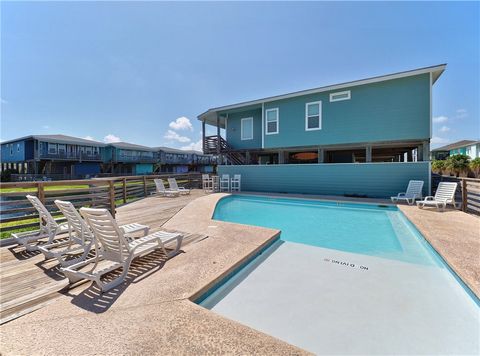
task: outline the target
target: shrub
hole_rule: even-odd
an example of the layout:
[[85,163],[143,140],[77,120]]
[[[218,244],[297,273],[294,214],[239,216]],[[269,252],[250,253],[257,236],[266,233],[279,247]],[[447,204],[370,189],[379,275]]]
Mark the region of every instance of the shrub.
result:
[[447,158],[446,163],[446,167],[449,169],[454,172],[457,177],[462,173],[467,171],[469,167],[470,159],[470,157],[466,155],[462,154],[455,154],[457,155],[450,156]]
[[439,174],[442,174],[446,167],[446,161],[444,160],[434,160],[432,163],[432,171]]
[[471,170],[474,172],[475,176],[475,177],[479,178],[480,176],[480,157],[477,157],[471,161],[469,165]]

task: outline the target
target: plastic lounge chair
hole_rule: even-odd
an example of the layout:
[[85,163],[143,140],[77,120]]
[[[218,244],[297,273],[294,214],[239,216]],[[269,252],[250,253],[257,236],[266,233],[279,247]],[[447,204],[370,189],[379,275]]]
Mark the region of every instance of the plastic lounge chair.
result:
[[36,196],[28,195],[26,197],[38,212],[39,216],[39,228],[38,230],[23,232],[12,234],[18,244],[24,246],[27,251],[37,251],[39,246],[39,239],[49,238],[48,239],[45,244],[51,244],[56,236],[59,234],[64,233],[69,231],[68,224],[64,223],[58,224],[40,200]]
[[190,194],[190,189],[187,189],[183,187],[179,187],[175,178],[168,178],[169,185],[171,190],[179,192],[179,194]]
[[232,192],[235,191],[241,192],[241,175],[239,174],[235,174],[233,178],[231,179],[231,183],[230,188]]
[[[77,211],[71,202],[65,201],[55,200],[55,203],[66,218],[69,229],[69,239],[67,247],[64,243],[53,242],[53,243],[40,246],[39,250],[44,254],[46,259],[55,258],[58,260],[62,267],[65,267],[81,261],[85,260],[92,247],[94,237],[92,232],[87,224]],[[143,230],[143,236],[147,235],[150,227],[136,223],[119,226],[130,239],[129,235]],[[66,257],[82,254],[75,258],[69,259]]]
[[178,196],[180,193],[177,191],[172,190],[170,189],[166,189],[162,179],[154,179],[154,180],[156,187],[156,193],[165,196]]
[[221,178],[220,179],[220,191],[230,191],[230,176],[227,174],[222,174]]
[[413,205],[414,204],[416,199],[421,199],[422,197],[422,188],[423,190],[424,181],[414,180],[410,180],[407,188],[406,192],[398,193],[398,195],[396,196],[391,197],[391,202],[396,203],[400,201],[406,201],[409,205]]
[[438,209],[444,210],[447,204],[452,204],[456,209],[455,194],[457,186],[457,183],[453,182],[440,182],[436,191],[435,196],[428,196],[423,200],[415,202],[420,209],[426,206],[434,206]]
[[[62,270],[72,284],[82,279],[87,279],[93,281],[101,288],[102,292],[107,291],[121,284],[124,280],[127,274],[132,260],[136,258],[150,253],[157,249],[161,249],[165,254],[169,258],[177,254],[181,246],[183,238],[182,234],[159,231],[130,242],[126,237],[124,232],[117,224],[115,220],[107,209],[80,208],[80,212],[87,222],[93,232],[96,251],[96,256],[81,262],[62,269]],[[102,276],[118,268],[122,268],[122,273],[117,277],[112,280],[106,281],[102,280]],[[167,252],[165,244],[176,241],[176,245],[172,252]],[[107,267],[103,266],[97,270],[96,269],[100,261],[106,261],[111,264]],[[83,267],[93,264],[91,269],[85,271]]]

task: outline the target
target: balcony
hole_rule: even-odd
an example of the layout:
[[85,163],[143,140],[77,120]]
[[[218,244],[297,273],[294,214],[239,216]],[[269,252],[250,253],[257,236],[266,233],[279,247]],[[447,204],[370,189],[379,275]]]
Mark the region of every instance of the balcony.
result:
[[99,153],[75,152],[60,152],[54,153],[42,152],[38,152],[38,159],[63,160],[88,161],[102,161],[102,155]]

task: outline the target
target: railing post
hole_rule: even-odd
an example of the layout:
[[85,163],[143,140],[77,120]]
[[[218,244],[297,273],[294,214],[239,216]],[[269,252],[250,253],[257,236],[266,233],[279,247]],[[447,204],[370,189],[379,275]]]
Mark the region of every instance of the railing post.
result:
[[126,182],[126,178],[123,178],[123,203],[126,204],[127,202],[127,195]]
[[466,212],[467,208],[467,201],[468,197],[467,194],[467,181],[464,179],[462,179],[462,184],[461,182],[462,190],[462,211]]
[[110,211],[113,217],[115,218],[115,193],[114,184],[113,180],[109,180],[109,193],[110,207]]
[[147,179],[145,175],[143,177],[144,191],[144,195],[146,198],[148,193],[147,186]]
[[44,187],[44,183],[37,183],[37,193],[38,199],[43,203],[41,204],[45,204],[45,196]]

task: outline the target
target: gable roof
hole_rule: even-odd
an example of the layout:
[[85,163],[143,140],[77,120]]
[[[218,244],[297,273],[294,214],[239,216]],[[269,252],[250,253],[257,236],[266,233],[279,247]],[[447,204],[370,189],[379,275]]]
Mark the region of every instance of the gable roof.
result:
[[[258,106],[263,103],[278,100],[328,91],[378,82],[429,73],[432,73],[432,83],[433,85],[446,68],[446,63],[438,65],[420,68],[412,70],[400,72],[358,80],[304,90],[294,92],[281,95],[272,96],[257,100],[247,101],[220,107],[212,108],[201,114],[197,117],[200,121],[204,121],[209,124],[216,126],[217,112],[249,106]],[[220,127],[225,128],[225,120],[221,118],[220,121]]]
[[109,143],[108,146],[111,146],[116,148],[133,150],[150,151],[154,151],[156,150],[150,147],[139,145],[126,142],[111,142],[113,143]]
[[431,151],[448,151],[468,146],[475,144],[480,143],[480,141],[472,140],[463,140],[453,143],[449,144],[435,149]]

